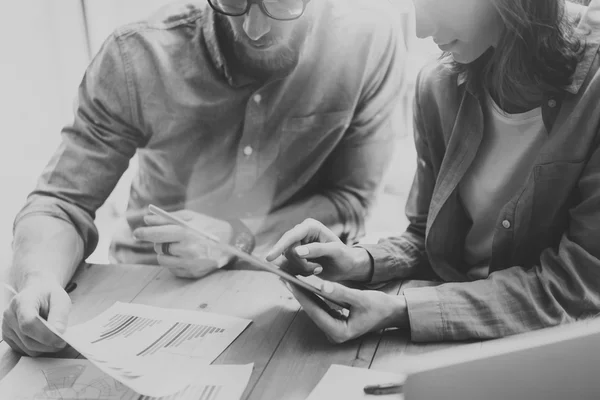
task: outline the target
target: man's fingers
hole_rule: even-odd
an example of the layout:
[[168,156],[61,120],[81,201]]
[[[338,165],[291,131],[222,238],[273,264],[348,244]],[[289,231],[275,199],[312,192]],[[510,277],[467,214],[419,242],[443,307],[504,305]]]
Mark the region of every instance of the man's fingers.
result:
[[[173,223],[171,221],[159,215],[154,214],[149,211],[144,217],[144,222],[148,225],[154,226],[159,225],[168,225]],[[180,210],[170,213],[185,221],[189,221],[193,219],[193,212],[189,210]]]
[[[19,338],[26,346],[30,345],[29,340],[56,350],[56,346],[60,345],[62,341],[53,334],[38,318],[40,311],[41,305],[38,298],[21,293],[13,299],[10,306],[15,318],[13,321],[11,315],[7,321],[17,334]],[[47,350],[38,350],[36,345],[32,344],[36,351],[49,351]]]
[[[47,321],[54,329],[60,333],[64,333],[68,325],[68,319],[71,307],[71,300],[68,294],[62,290],[57,290],[50,293],[49,310]],[[55,336],[54,346],[59,347],[63,347],[67,345],[63,340]]]
[[12,334],[4,334],[3,338],[12,349],[19,354],[31,357],[36,357],[42,354],[41,353],[28,350],[18,337],[12,331]]
[[174,274],[179,277],[192,278],[199,278],[213,272],[218,269],[218,260],[211,259],[197,260],[192,261],[183,259],[178,257],[174,257],[161,255],[157,255],[157,259],[160,265],[170,270]]
[[167,225],[172,224],[172,222],[161,216],[153,214],[148,214],[144,216],[144,222],[149,226],[154,226]]
[[42,353],[55,352],[60,349],[48,344],[41,343],[28,336],[22,332],[19,331],[19,325],[16,316],[12,315],[4,319],[2,329],[4,338],[12,341],[21,351],[23,353],[30,356],[36,356]]
[[133,235],[137,240],[152,242],[156,243],[173,242],[181,241],[186,237],[186,233],[184,229],[175,225],[163,225],[157,226],[140,227],[134,230]]
[[[192,240],[194,241],[178,242],[174,242],[170,243],[168,249],[169,255],[179,257],[186,259],[207,259],[218,258],[221,256],[221,252],[212,248],[209,244],[205,244],[198,240]],[[155,252],[160,255],[164,255],[163,250],[162,243],[155,243],[154,248]]]
[[206,215],[202,214],[196,213],[190,210],[183,209],[173,212],[172,214],[181,219],[185,221],[190,221],[195,217],[193,216],[202,217],[207,217]]
[[165,267],[170,267],[175,268],[179,267],[191,270],[197,270],[208,269],[216,267],[218,261],[213,259],[207,259],[193,260],[185,259],[178,257],[168,256],[162,255],[158,255],[157,257],[160,264]]

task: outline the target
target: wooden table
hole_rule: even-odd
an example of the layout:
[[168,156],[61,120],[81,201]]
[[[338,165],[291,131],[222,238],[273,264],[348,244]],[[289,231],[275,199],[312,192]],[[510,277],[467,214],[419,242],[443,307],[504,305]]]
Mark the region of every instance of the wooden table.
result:
[[[453,344],[437,344],[419,345],[409,342],[407,333],[395,330],[372,334],[342,345],[332,345],[301,309],[297,302],[275,275],[266,272],[246,270],[223,270],[196,281],[176,278],[170,272],[159,267],[134,265],[89,265],[79,269],[73,280],[78,286],[71,294],[73,305],[69,323],[76,324],[86,321],[106,309],[116,301],[132,302],[162,307],[206,311],[251,319],[253,323],[216,359],[215,364],[242,364],[254,362],[254,370],[243,398],[260,400],[305,399],[332,363],[395,372],[401,371],[409,356],[457,345]],[[0,380],[14,367],[19,358],[3,341],[0,345]],[[420,285],[414,282],[393,283],[384,288],[385,292],[397,294],[402,287]],[[56,356],[64,358],[82,357],[71,349],[67,349]]]

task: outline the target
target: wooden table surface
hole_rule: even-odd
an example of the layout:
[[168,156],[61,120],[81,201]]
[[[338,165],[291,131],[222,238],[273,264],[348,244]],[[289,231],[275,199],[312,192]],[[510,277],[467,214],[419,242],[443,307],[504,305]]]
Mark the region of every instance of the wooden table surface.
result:
[[[161,307],[205,311],[251,319],[252,323],[217,359],[213,364],[239,364],[254,363],[254,370],[243,398],[260,400],[305,399],[332,364],[339,364],[395,372],[403,371],[409,356],[458,345],[454,344],[414,344],[409,341],[407,332],[392,330],[367,335],[362,338],[340,345],[331,344],[301,309],[297,302],[275,275],[266,272],[246,270],[222,270],[197,281],[176,278],[169,271],[153,266],[127,265],[89,265],[79,269],[73,280],[78,287],[70,294],[73,304],[69,325],[78,324],[90,319],[117,301],[138,303]],[[3,341],[0,345],[0,380],[16,365],[19,358]],[[393,283],[381,290],[397,294],[403,286],[415,286],[421,283],[413,282]],[[63,358],[81,357],[71,348],[56,355]]]

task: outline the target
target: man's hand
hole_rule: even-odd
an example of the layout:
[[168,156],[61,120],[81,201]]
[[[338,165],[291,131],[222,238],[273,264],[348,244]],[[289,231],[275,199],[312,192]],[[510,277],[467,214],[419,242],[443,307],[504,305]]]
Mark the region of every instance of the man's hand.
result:
[[34,282],[26,284],[18,294],[14,296],[3,316],[2,332],[4,340],[16,351],[22,354],[34,357],[46,353],[51,353],[59,351],[65,347],[66,343],[51,332],[37,317],[39,315],[43,318],[60,333],[64,332],[67,326],[69,312],[71,305],[71,301],[68,295],[58,282],[51,279],[38,279]]
[[340,281],[348,280],[355,281],[369,281],[371,274],[371,260],[366,250],[347,246],[330,230],[320,222],[313,219],[308,219],[284,234],[281,239],[277,242],[267,256],[267,261],[273,261],[283,269],[295,275],[310,275],[314,274],[325,280]]
[[377,291],[363,291],[348,288],[340,284],[329,282],[323,282],[321,290],[327,293],[333,298],[350,305],[349,314],[346,319],[337,317],[330,311],[325,310],[308,296],[293,285],[286,284],[308,315],[325,334],[332,343],[342,343],[360,336],[366,333],[392,327],[405,328],[409,326],[407,308],[404,296],[393,296]]
[[[176,225],[159,216],[150,213],[145,216],[144,220],[148,226],[138,228],[132,233],[137,240],[153,242],[159,264],[167,268],[178,277],[195,279],[200,278],[212,272],[225,265],[231,260],[232,256],[221,252],[212,247],[196,234],[183,227]],[[232,228],[228,222],[212,218],[202,214],[187,210],[182,210],[172,213],[176,216],[186,221],[204,231],[219,237],[222,243],[229,243],[232,233]]]

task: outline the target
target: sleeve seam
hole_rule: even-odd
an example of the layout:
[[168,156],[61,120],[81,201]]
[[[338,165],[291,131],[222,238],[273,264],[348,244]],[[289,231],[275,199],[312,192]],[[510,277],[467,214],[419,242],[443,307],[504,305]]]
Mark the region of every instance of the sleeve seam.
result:
[[129,103],[129,110],[130,116],[132,120],[138,127],[141,126],[140,116],[139,115],[136,108],[134,107],[133,82],[131,75],[132,71],[132,67],[128,56],[123,47],[122,37],[114,35],[116,41],[123,66],[124,71],[124,75],[126,83]]

